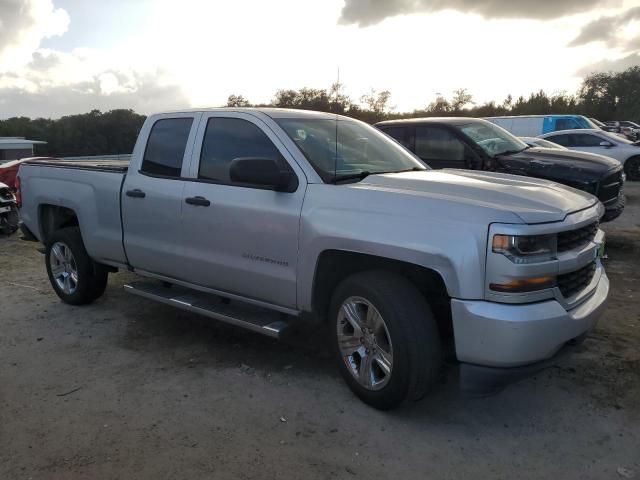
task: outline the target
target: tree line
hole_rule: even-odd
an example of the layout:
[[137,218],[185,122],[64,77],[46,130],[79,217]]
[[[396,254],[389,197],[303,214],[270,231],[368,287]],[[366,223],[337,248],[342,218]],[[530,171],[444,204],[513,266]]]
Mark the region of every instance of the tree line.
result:
[[[618,73],[608,72],[594,73],[586,77],[575,94],[560,93],[549,94],[541,90],[526,97],[522,96],[515,99],[509,94],[501,104],[493,101],[478,105],[474,102],[472,94],[464,87],[453,91],[450,97],[439,96],[423,108],[408,112],[395,112],[391,102],[391,92],[371,90],[357,99],[352,98],[344,92],[344,85],[337,83],[326,89],[307,88],[278,90],[269,104],[253,104],[241,94],[235,94],[228,96],[227,107],[267,106],[272,107],[316,110],[341,114],[372,123],[387,119],[438,116],[460,116],[481,117],[503,115],[581,114],[601,120],[625,120],[640,121],[640,65]],[[140,129],[146,117],[126,108],[104,112],[94,110],[85,114],[65,116],[58,119],[15,117],[0,121],[0,136],[20,136],[35,140],[44,140],[48,144],[36,146],[36,154],[59,156],[124,154],[131,152]]]

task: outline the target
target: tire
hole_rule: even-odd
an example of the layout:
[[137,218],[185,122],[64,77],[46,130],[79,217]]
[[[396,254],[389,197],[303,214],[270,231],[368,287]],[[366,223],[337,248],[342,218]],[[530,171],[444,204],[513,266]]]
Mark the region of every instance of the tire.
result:
[[[406,278],[388,271],[370,271],[352,275],[341,282],[335,290],[331,299],[329,322],[333,350],[342,376],[355,395],[365,403],[377,409],[388,410],[398,406],[405,401],[416,401],[425,396],[440,374],[442,358],[438,328],[430,308],[423,296]],[[354,327],[353,315],[360,317],[361,330]],[[351,320],[347,319],[347,312],[351,312]]]
[[628,159],[625,163],[625,172],[627,176],[628,180],[635,181],[640,181],[640,156],[635,156]]
[[91,303],[102,295],[106,288],[108,277],[108,272],[105,267],[93,261],[87,253],[83,243],[79,227],[69,227],[58,230],[52,234],[47,244],[45,252],[45,262],[49,279],[54,290],[61,300],[71,305],[83,305]]

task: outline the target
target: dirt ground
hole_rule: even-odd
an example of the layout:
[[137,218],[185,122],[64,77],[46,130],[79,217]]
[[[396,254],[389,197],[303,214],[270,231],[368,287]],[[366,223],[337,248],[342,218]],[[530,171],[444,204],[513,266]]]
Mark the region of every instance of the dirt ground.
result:
[[132,276],[127,273],[112,274],[106,295],[89,307],[71,307],[60,302],[48,285],[43,259],[35,244],[20,241],[19,235],[0,239],[0,479],[152,479],[383,478],[528,478],[597,479],[640,478],[640,183],[627,187],[628,208],[620,219],[604,227],[608,235],[607,271],[613,283],[609,307],[597,328],[573,356],[560,360],[557,365],[490,398],[466,398],[457,391],[455,369],[428,399],[387,414],[375,411],[356,400],[339,377],[315,333],[303,333],[285,344],[125,294],[121,286]]

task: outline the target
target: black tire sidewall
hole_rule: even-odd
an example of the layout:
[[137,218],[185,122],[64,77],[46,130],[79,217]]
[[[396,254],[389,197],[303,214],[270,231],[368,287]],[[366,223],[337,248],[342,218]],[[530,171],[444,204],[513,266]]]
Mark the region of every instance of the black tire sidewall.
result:
[[[69,227],[58,230],[52,234],[47,243],[45,254],[45,260],[47,272],[51,285],[58,296],[66,303],[74,305],[80,305],[91,303],[96,297],[97,282],[101,280],[96,274],[93,261],[89,256],[84,246],[79,228],[75,227]],[[51,250],[54,244],[59,243],[63,243],[71,250],[76,264],[78,275],[78,280],[76,289],[72,294],[67,294],[59,288],[52,274],[50,262]]]
[[628,180],[633,181],[640,181],[640,174],[637,173],[640,166],[640,156],[636,156],[628,159],[625,165],[625,172],[627,175]]
[[[350,388],[361,400],[377,409],[384,410],[392,409],[406,400],[415,400],[422,398],[435,379],[435,373],[440,367],[440,342],[437,326],[426,301],[409,281],[399,275],[389,272],[377,272],[371,271],[354,275],[344,280],[336,289],[333,295],[329,312],[328,325],[332,349],[342,376]],[[337,341],[337,319],[339,310],[344,300],[354,296],[364,298],[376,307],[383,318],[388,330],[393,347],[393,368],[390,382],[379,390],[369,390],[361,386],[344,363]]]

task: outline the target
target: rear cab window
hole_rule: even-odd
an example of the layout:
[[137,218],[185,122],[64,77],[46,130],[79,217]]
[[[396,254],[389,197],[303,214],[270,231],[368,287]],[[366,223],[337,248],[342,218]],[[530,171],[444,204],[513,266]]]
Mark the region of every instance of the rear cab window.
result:
[[140,173],[156,176],[175,178],[180,178],[187,143],[193,122],[193,118],[189,117],[165,118],[157,120],[153,125],[147,141]]

